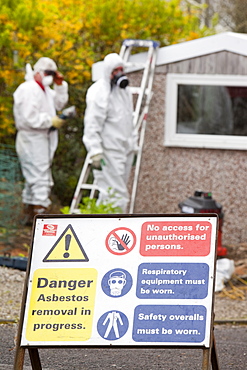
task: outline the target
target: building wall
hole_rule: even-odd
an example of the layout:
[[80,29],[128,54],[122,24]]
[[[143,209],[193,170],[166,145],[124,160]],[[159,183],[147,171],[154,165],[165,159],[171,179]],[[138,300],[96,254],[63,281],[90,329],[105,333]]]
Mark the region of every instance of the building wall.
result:
[[[164,147],[165,97],[168,92],[165,91],[167,73],[196,73],[219,74],[247,74],[247,57],[227,52],[217,53],[157,67],[155,75],[153,89],[154,93],[150,107],[139,179],[135,209],[135,213],[179,213],[178,204],[194,194],[195,190],[211,191],[214,199],[222,205],[224,214],[223,235],[223,244],[227,244],[247,242],[247,222],[246,218],[247,202],[246,186],[247,182],[247,151],[229,150],[181,148]],[[134,80],[141,77],[132,75],[131,84],[135,85]]]

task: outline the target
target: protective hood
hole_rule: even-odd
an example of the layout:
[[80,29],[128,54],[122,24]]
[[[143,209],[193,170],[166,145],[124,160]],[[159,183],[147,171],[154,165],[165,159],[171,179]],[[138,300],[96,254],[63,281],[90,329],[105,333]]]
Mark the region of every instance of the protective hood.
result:
[[36,63],[34,66],[34,73],[47,70],[56,71],[57,71],[57,66],[55,62],[51,59],[47,57],[41,57]]
[[111,74],[114,69],[120,67],[124,67],[124,63],[121,57],[116,53],[110,53],[112,54],[108,54],[104,59],[104,78],[109,81],[110,81]]
[[28,81],[33,80],[34,76],[32,68],[29,62],[28,64],[27,62],[26,67],[25,80]]

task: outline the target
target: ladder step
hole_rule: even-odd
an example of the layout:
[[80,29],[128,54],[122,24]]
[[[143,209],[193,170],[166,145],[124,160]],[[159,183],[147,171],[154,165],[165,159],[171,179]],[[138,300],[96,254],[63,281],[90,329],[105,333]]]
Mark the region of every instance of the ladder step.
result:
[[96,185],[92,184],[82,184],[80,188],[80,189],[89,190],[97,190],[100,188]]
[[142,88],[138,87],[129,86],[130,92],[133,94],[140,94],[141,90],[141,89]]
[[[130,92],[133,94],[137,94],[137,95],[141,93],[142,92],[142,88],[140,87],[129,86]],[[147,96],[150,92],[150,91],[149,89],[145,89],[145,93]]]
[[139,63],[131,62],[127,62],[124,64],[125,68],[125,69],[132,68],[130,69],[134,68],[143,69],[147,66],[148,63]]
[[158,48],[160,44],[160,43],[156,41],[150,40],[127,39],[123,41],[123,45],[127,47],[149,47]]

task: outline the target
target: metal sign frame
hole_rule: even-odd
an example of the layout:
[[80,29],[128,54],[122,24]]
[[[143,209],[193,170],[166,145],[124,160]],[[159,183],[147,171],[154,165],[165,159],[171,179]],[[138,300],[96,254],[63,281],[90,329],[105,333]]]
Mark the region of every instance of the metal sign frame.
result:
[[[41,348],[60,348],[64,346],[68,347],[67,342],[63,341],[57,343],[57,341],[47,343],[46,340],[40,342],[36,340],[34,335],[34,339],[29,342],[26,338],[28,324],[31,319],[28,315],[28,310],[31,306],[30,299],[31,295],[35,290],[31,283],[34,280],[36,271],[40,271],[40,264],[43,268],[42,262],[47,263],[44,270],[49,274],[53,271],[54,260],[66,266],[67,266],[68,272],[77,258],[83,265],[83,269],[88,267],[88,256],[89,247],[87,243],[86,247],[79,245],[79,249],[75,246],[69,250],[66,239],[65,230],[69,230],[71,225],[79,221],[82,222],[93,225],[99,222],[103,224],[103,229],[105,229],[105,225],[109,225],[109,231],[105,230],[105,249],[108,253],[108,257],[113,256],[113,258],[119,258],[121,254],[128,259],[134,249],[136,253],[142,255],[141,259],[141,264],[136,267],[143,266],[142,270],[139,267],[136,282],[136,297],[139,293],[140,302],[144,302],[145,304],[136,306],[135,311],[141,307],[144,313],[140,314],[148,317],[147,321],[152,319],[149,315],[149,306],[147,303],[151,302],[152,311],[160,306],[158,305],[162,303],[162,312],[164,312],[164,306],[169,314],[169,300],[162,299],[155,299],[151,297],[149,301],[146,298],[142,299],[142,284],[140,283],[142,278],[141,271],[147,271],[144,267],[149,264],[155,273],[160,273],[159,261],[163,262],[163,266],[172,268],[174,264],[180,265],[181,270],[172,270],[175,271],[186,271],[184,274],[190,271],[189,261],[195,257],[195,261],[199,262],[198,271],[201,271],[205,267],[203,261],[204,255],[206,258],[205,262],[208,262],[206,256],[211,253],[210,262],[213,266],[209,267],[210,273],[208,276],[208,280],[196,280],[202,271],[200,272],[198,276],[192,274],[189,281],[195,280],[197,284],[207,284],[207,295],[209,296],[209,300],[205,304],[205,309],[207,313],[207,319],[204,320],[206,329],[204,329],[204,339],[196,343],[193,338],[187,343],[184,338],[181,343],[174,341],[174,343],[167,341],[167,345],[155,339],[161,337],[157,335],[152,342],[142,338],[147,338],[144,333],[139,343],[124,341],[119,343],[116,339],[116,345],[113,339],[106,344],[102,344],[104,341],[95,342],[93,338],[91,344],[85,343],[88,340],[79,343],[75,341],[69,345],[72,348],[78,347],[85,348],[127,348],[131,349],[140,348],[169,348],[202,349],[203,353],[202,370],[208,370],[212,364],[213,370],[219,369],[217,356],[216,345],[213,328],[213,321],[214,293],[215,277],[217,241],[218,216],[215,214],[195,214],[191,215],[185,214],[158,214],[160,215],[152,214],[131,214],[133,215],[126,214],[122,215],[50,215],[36,216],[34,222],[32,233],[31,247],[30,252],[26,275],[26,279],[23,294],[22,304],[17,338],[16,351],[14,366],[14,370],[23,370],[25,351],[27,348],[28,350],[33,370],[42,370],[38,349]],[[153,242],[153,247],[149,249],[149,244],[145,244],[146,230],[151,230],[154,234],[160,228],[159,225],[163,226],[162,230],[166,229],[168,224],[175,225],[173,229],[178,230],[182,230],[182,227],[178,224],[185,225],[191,224],[193,229],[196,221],[200,225],[204,225],[211,224],[210,232],[207,234],[197,231],[194,237],[189,236],[188,231],[185,238],[183,231],[178,231],[177,236],[183,240],[190,239],[188,242],[182,242],[185,247],[187,246],[187,251],[183,252],[181,247],[181,253],[188,257],[186,262],[181,263],[182,259],[186,261],[186,257],[181,258],[182,255],[177,255],[170,251],[168,255],[162,255],[161,258],[158,254],[164,251],[158,251],[157,243]],[[39,261],[39,254],[37,258],[38,243],[41,238],[42,232],[40,225],[46,226],[50,223],[52,225],[61,223],[64,229],[59,232],[51,230],[49,236],[48,240],[53,240],[43,253],[43,261]],[[178,286],[175,287],[175,302],[171,300],[173,309],[179,307],[189,309],[188,299],[184,301],[179,298],[181,293]],[[191,307],[196,308],[202,307],[200,297],[205,297],[205,290],[202,285],[202,289],[197,289],[199,296],[193,301],[190,296],[190,292],[186,294],[193,304],[194,301],[196,305],[191,304]],[[137,228],[141,226],[140,232],[137,237],[137,241],[131,238],[131,233],[128,234],[130,225],[135,224],[136,221]],[[111,234],[111,232],[114,237],[119,249],[110,251],[112,247],[107,244]],[[135,322],[135,314],[134,314],[131,322],[131,326],[133,323],[133,334],[135,329],[139,334],[137,327],[137,318]],[[98,332],[104,340],[103,334],[100,331],[102,326],[100,326],[100,320],[107,319],[102,314],[102,318],[98,319]],[[72,229],[71,236],[66,238],[72,243],[73,236],[75,237],[75,241],[80,244],[80,240],[77,240],[77,235],[73,235],[73,231]],[[109,293],[110,301],[116,299],[114,295],[124,294],[120,292]],[[65,252],[62,257],[67,261],[61,261],[60,257],[61,255],[61,245],[65,246]],[[102,272],[99,280],[101,281],[101,285],[98,284],[98,289],[103,290],[103,283]],[[41,287],[46,278],[38,278]],[[125,315],[120,312],[119,320],[124,320]],[[176,331],[176,324],[171,323],[172,327],[171,331]],[[82,253],[84,258],[84,263],[82,258],[77,256],[77,253]],[[199,314],[194,314],[198,316],[198,317],[187,320],[200,320]],[[123,237],[119,233],[118,229],[124,232]],[[187,306],[183,306],[181,302],[187,302]],[[118,223],[122,224],[119,228],[115,228]],[[114,308],[115,314],[119,315],[119,312]],[[48,231],[43,226],[43,233]],[[184,311],[190,315],[192,311]],[[160,335],[160,329],[156,329],[158,334]],[[114,338],[115,339],[121,338],[121,332],[118,337]],[[172,286],[172,280],[169,280],[171,288]],[[131,229],[135,232],[136,226]],[[181,284],[185,283],[181,278]],[[98,291],[95,289],[95,297]],[[198,255],[194,257],[193,252]],[[156,254],[155,259],[152,253]],[[206,248],[206,252],[204,252],[204,247]],[[65,258],[71,258],[70,261]],[[147,262],[145,266],[145,257]],[[206,271],[206,275],[201,276],[207,276],[207,268]],[[159,284],[156,278],[157,282],[153,284]],[[108,331],[108,335],[111,329],[111,327]],[[152,262],[149,263],[150,257]],[[72,264],[68,267],[69,262]],[[45,235],[43,239],[45,243]],[[199,244],[197,240],[201,240]],[[121,263],[119,263],[120,267],[121,271]],[[190,270],[194,272],[194,268]],[[99,294],[103,294],[100,290]],[[111,298],[110,294],[114,294]],[[31,332],[31,340],[33,334]],[[72,254],[69,256],[69,251]],[[186,270],[181,269],[186,267]],[[204,345],[199,344],[204,342]],[[128,269],[128,266],[124,268]],[[122,269],[122,271],[128,272]],[[135,287],[134,283],[132,287]],[[140,263],[139,259],[137,262]],[[150,288],[149,290],[148,295],[150,292]],[[207,241],[202,241],[207,239]],[[109,280],[109,275],[107,279]],[[53,228],[51,227],[48,230]]]

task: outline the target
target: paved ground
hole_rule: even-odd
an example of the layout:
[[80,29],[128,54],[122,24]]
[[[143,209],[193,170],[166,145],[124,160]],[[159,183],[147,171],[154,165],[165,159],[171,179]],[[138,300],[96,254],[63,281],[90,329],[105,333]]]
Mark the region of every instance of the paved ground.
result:
[[[136,370],[156,370],[160,369],[169,370],[195,370],[202,369],[202,350],[198,349],[154,349],[150,348],[146,349],[85,349],[81,348],[71,349],[66,348],[54,349],[39,349],[43,370],[87,370],[96,369],[107,370],[111,369]],[[247,326],[217,325],[215,328],[215,333],[220,369],[223,370],[246,370],[247,366]],[[14,358],[15,354],[14,343],[14,339],[16,332],[16,325],[0,325],[0,370],[8,370],[13,369]],[[28,353],[26,350],[24,370],[30,370],[31,368]]]

